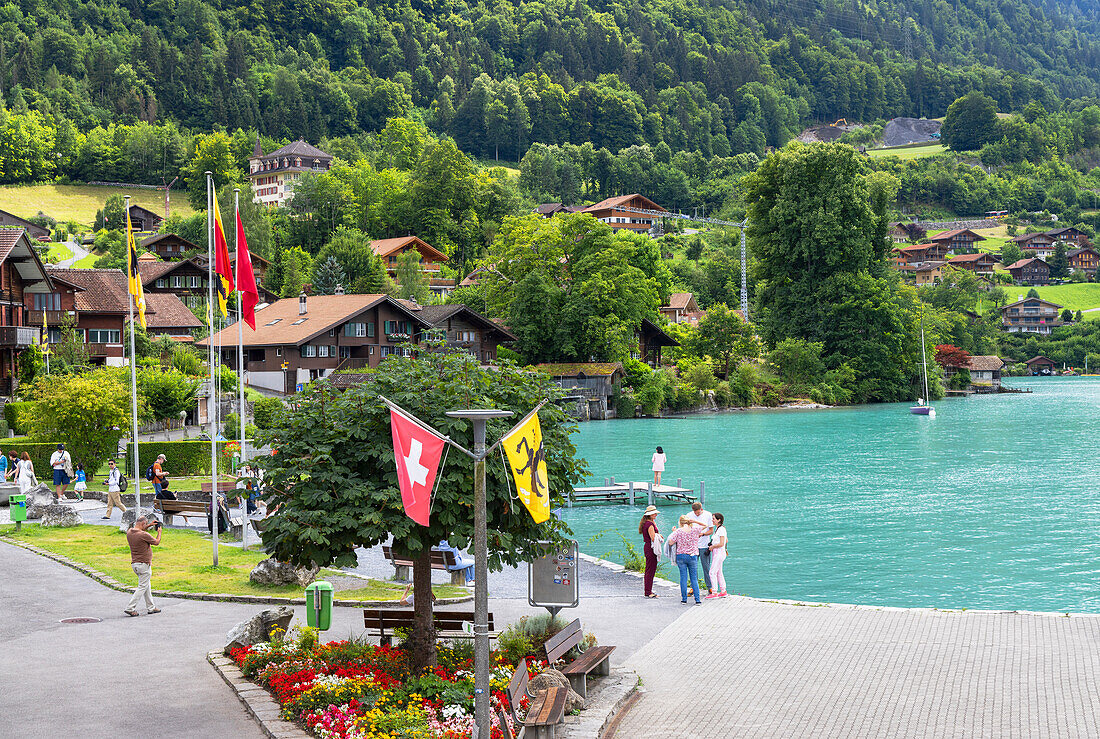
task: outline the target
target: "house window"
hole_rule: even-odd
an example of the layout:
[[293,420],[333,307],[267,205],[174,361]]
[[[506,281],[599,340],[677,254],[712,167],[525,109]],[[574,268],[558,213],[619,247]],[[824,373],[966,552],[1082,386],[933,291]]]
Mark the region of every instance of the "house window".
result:
[[121,344],[121,334],[120,330],[95,329],[88,329],[87,333],[88,339],[88,343],[117,344]]
[[317,356],[321,358],[327,358],[329,355],[329,347],[326,345],[322,345],[317,347]]
[[397,351],[396,348],[388,346],[381,346],[381,357],[385,357],[389,356]]
[[268,326],[272,326],[276,324],[282,320],[281,318],[277,318],[273,320],[264,325]]
[[197,288],[201,287],[202,281],[202,277],[195,275],[191,275],[189,283],[191,288]]
[[303,358],[311,358],[317,356],[317,347],[313,345],[303,345],[300,350],[301,356]]
[[368,355],[371,356],[375,354],[375,347],[373,346],[369,346],[368,349]]
[[157,288],[164,288],[165,286],[165,280],[162,278],[158,278],[155,284]]
[[336,330],[335,328],[331,328],[330,330],[329,328],[328,334],[331,338],[336,336]]
[[294,321],[291,325],[298,325],[305,322],[305,321],[309,319],[303,317],[298,319]]
[[176,275],[171,276],[171,288],[179,288],[183,287],[183,280],[182,276]]
[[458,331],[458,341],[463,342],[477,342],[477,333],[474,331]]
[[40,311],[57,311],[61,310],[61,295],[58,293],[36,293],[34,296],[34,309]]
[[347,359],[351,357],[351,347],[343,346],[339,346],[339,358],[342,360]]

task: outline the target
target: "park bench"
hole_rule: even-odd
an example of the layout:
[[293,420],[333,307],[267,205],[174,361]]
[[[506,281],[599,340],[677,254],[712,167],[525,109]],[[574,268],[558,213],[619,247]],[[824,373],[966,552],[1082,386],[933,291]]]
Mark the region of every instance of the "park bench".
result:
[[[606,676],[610,674],[609,657],[616,647],[612,646],[594,646],[584,651],[577,659],[561,668],[561,672],[568,678],[574,690],[584,698],[587,698],[586,679],[589,673]],[[579,645],[583,637],[583,631],[580,620],[576,619],[546,642],[545,647],[548,660],[551,665],[559,660],[574,647]]]
[[[451,571],[451,585],[464,585],[466,581],[465,568],[455,569],[458,565],[453,551],[445,551],[431,550],[431,569]],[[410,581],[412,577],[413,560],[401,557],[394,552],[391,546],[383,545],[382,549],[384,557],[395,566],[395,580]]]
[[181,516],[186,520],[192,517],[206,517],[210,511],[210,502],[164,499],[154,499],[153,510],[163,513],[166,524],[171,525],[173,516]]
[[[395,629],[409,630],[413,627],[414,609],[364,609],[365,628],[369,631],[376,630],[382,645],[390,645]],[[432,618],[437,634],[437,638],[473,638],[473,633],[463,629],[464,623],[474,623],[474,613],[467,611],[438,611],[433,611]],[[489,612],[488,617],[489,638],[495,638],[493,613]]]
[[502,734],[509,739],[516,739],[517,734],[509,729],[507,718],[511,718],[513,727],[520,723],[517,716],[516,710],[525,696],[529,699],[527,714],[519,733],[524,739],[554,739],[555,726],[563,719],[566,702],[567,691],[564,687],[552,686],[533,698],[527,694],[529,678],[526,659],[521,659],[512,676],[507,689],[508,703],[507,714],[503,707],[498,707],[498,713]]

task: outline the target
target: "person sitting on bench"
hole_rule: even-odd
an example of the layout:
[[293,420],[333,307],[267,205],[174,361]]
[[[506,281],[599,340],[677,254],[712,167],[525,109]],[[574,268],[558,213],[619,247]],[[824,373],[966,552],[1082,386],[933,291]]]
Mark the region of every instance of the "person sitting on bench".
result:
[[448,551],[453,553],[456,563],[454,567],[448,569],[452,571],[463,570],[467,584],[474,582],[474,562],[473,558],[466,556],[458,549],[450,546],[447,540],[442,540],[435,549],[444,552]]

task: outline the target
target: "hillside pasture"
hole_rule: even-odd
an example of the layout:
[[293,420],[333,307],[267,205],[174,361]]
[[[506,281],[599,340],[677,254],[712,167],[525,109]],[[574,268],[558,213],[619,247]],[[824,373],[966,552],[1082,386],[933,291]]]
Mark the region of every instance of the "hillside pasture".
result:
[[[1041,298],[1058,304],[1075,312],[1079,310],[1084,311],[1100,307],[1100,283],[1073,283],[1069,284],[1044,286],[1035,288]],[[1025,286],[1006,286],[1011,303],[1025,296],[1030,288]],[[1093,318],[1088,313],[1085,317]]]
[[[93,225],[97,210],[101,209],[109,196],[116,194],[133,197],[130,202],[163,214],[164,202],[163,191],[149,189],[82,185],[38,184],[32,185],[0,187],[0,208],[23,218],[30,218],[41,212],[61,222],[75,221],[89,227]],[[171,203],[172,213],[187,216],[194,212],[182,193],[175,193]]]
[[947,148],[939,143],[924,144],[874,149],[867,149],[867,155],[873,158],[880,158],[890,156],[895,156],[902,160],[908,160],[938,155],[947,152]]

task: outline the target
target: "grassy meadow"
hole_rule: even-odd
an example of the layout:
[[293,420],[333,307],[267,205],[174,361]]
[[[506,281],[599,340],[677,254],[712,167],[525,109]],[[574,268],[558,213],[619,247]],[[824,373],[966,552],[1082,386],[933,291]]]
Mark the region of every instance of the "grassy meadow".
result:
[[904,161],[914,159],[937,155],[947,152],[947,148],[943,145],[939,143],[930,143],[917,146],[908,145],[908,146],[873,149],[868,149],[867,154],[873,158],[878,158],[890,156],[895,156]]
[[[115,194],[132,196],[131,203],[145,207],[159,213],[163,212],[164,196],[162,191],[148,189],[83,185],[39,184],[19,186],[13,185],[0,187],[0,208],[23,218],[32,217],[40,211],[62,223],[70,220],[90,226],[94,221],[97,210],[101,209],[108,196]],[[183,193],[175,193],[171,203],[172,213],[187,216],[194,212]]]

